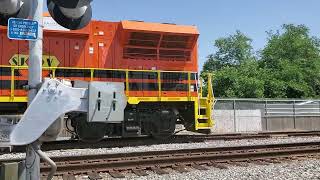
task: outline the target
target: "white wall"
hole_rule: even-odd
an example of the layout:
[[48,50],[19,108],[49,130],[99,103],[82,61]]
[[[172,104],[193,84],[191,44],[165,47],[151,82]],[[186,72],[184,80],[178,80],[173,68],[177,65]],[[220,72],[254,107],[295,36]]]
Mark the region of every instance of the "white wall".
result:
[[215,125],[213,131],[215,132],[222,133],[243,132],[253,132],[262,131],[262,122],[261,111],[259,110],[235,110],[237,111],[231,110],[214,110],[213,117],[215,121]]

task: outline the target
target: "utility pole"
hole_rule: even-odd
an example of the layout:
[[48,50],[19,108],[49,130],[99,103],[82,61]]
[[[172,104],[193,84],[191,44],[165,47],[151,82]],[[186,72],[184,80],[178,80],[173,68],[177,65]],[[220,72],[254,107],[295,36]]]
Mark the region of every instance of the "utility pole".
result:
[[[30,55],[29,58],[28,83],[29,87],[28,98],[28,106],[32,102],[37,93],[37,88],[42,82],[42,61],[43,39],[43,0],[30,0],[31,5],[30,14],[31,19],[38,22],[38,39],[34,41],[29,41],[29,51]],[[40,179],[40,156],[35,152],[40,148],[41,144],[37,141],[30,145],[27,145],[26,154],[26,180],[36,180]]]

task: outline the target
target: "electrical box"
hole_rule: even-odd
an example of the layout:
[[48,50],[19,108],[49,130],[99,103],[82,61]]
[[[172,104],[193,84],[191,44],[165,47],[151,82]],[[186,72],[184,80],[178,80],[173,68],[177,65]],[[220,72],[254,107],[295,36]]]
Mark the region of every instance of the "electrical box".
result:
[[89,94],[88,98],[89,102],[88,109],[88,122],[114,123],[121,122],[124,120],[124,110],[127,104],[127,98],[125,94],[125,89],[124,83],[112,82],[89,82]]

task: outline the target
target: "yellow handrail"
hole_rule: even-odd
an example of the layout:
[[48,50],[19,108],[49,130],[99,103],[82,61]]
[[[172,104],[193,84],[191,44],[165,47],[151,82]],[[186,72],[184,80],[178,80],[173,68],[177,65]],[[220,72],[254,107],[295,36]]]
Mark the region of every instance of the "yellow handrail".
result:
[[158,85],[158,95],[160,101],[161,99],[162,93],[161,80],[161,71],[158,71],[158,81],[157,79],[158,83],[157,81]]
[[11,85],[10,98],[13,99],[14,97],[15,82],[15,75],[14,77],[15,73],[14,74],[15,70],[14,68],[11,68]]
[[[56,70],[62,69],[65,70],[90,70],[90,74],[91,82],[94,78],[94,72],[98,70],[107,71],[121,71],[125,72],[125,77],[126,95],[129,96],[130,89],[129,82],[129,72],[150,72],[157,73],[158,95],[160,100],[162,96],[162,82],[161,73],[187,73],[188,77],[188,94],[187,96],[190,100],[191,96],[191,75],[192,73],[196,73],[198,72],[184,71],[171,71],[151,70],[139,70],[119,69],[114,69],[94,68],[87,68],[67,67],[43,67],[43,70],[48,70],[52,71],[52,77],[55,78],[56,76]],[[11,98],[14,98],[15,94],[14,95],[15,87],[15,71],[18,70],[24,70],[28,69],[28,66],[14,66],[0,65],[0,67],[9,68],[11,68]]]
[[126,95],[129,96],[129,71],[128,70],[124,71],[126,72]]
[[191,74],[192,73],[188,72],[188,97],[191,98]]
[[199,95],[200,93],[200,98],[204,97],[203,96],[203,80],[200,76],[200,90]]
[[[43,70],[51,70],[62,69],[79,70],[97,70],[114,71],[126,71],[126,69],[118,69],[100,68],[88,68],[70,67],[43,67]],[[8,68],[21,69],[28,69],[28,66],[14,66],[4,65],[0,65],[0,67]],[[161,70],[160,72],[177,73],[188,73],[188,72],[192,73],[196,73],[198,72],[190,71],[173,71],[167,70],[163,71]],[[128,71],[135,72],[157,72],[160,70],[143,70],[131,69]]]

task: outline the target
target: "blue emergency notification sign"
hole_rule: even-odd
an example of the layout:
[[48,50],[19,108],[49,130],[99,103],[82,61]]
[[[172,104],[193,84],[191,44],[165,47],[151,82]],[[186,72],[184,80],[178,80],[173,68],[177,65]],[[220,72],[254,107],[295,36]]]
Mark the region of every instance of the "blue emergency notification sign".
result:
[[9,39],[20,40],[37,40],[38,38],[38,27],[39,29],[38,22],[36,21],[31,20],[27,19],[11,18],[8,21],[8,32],[7,34]]

